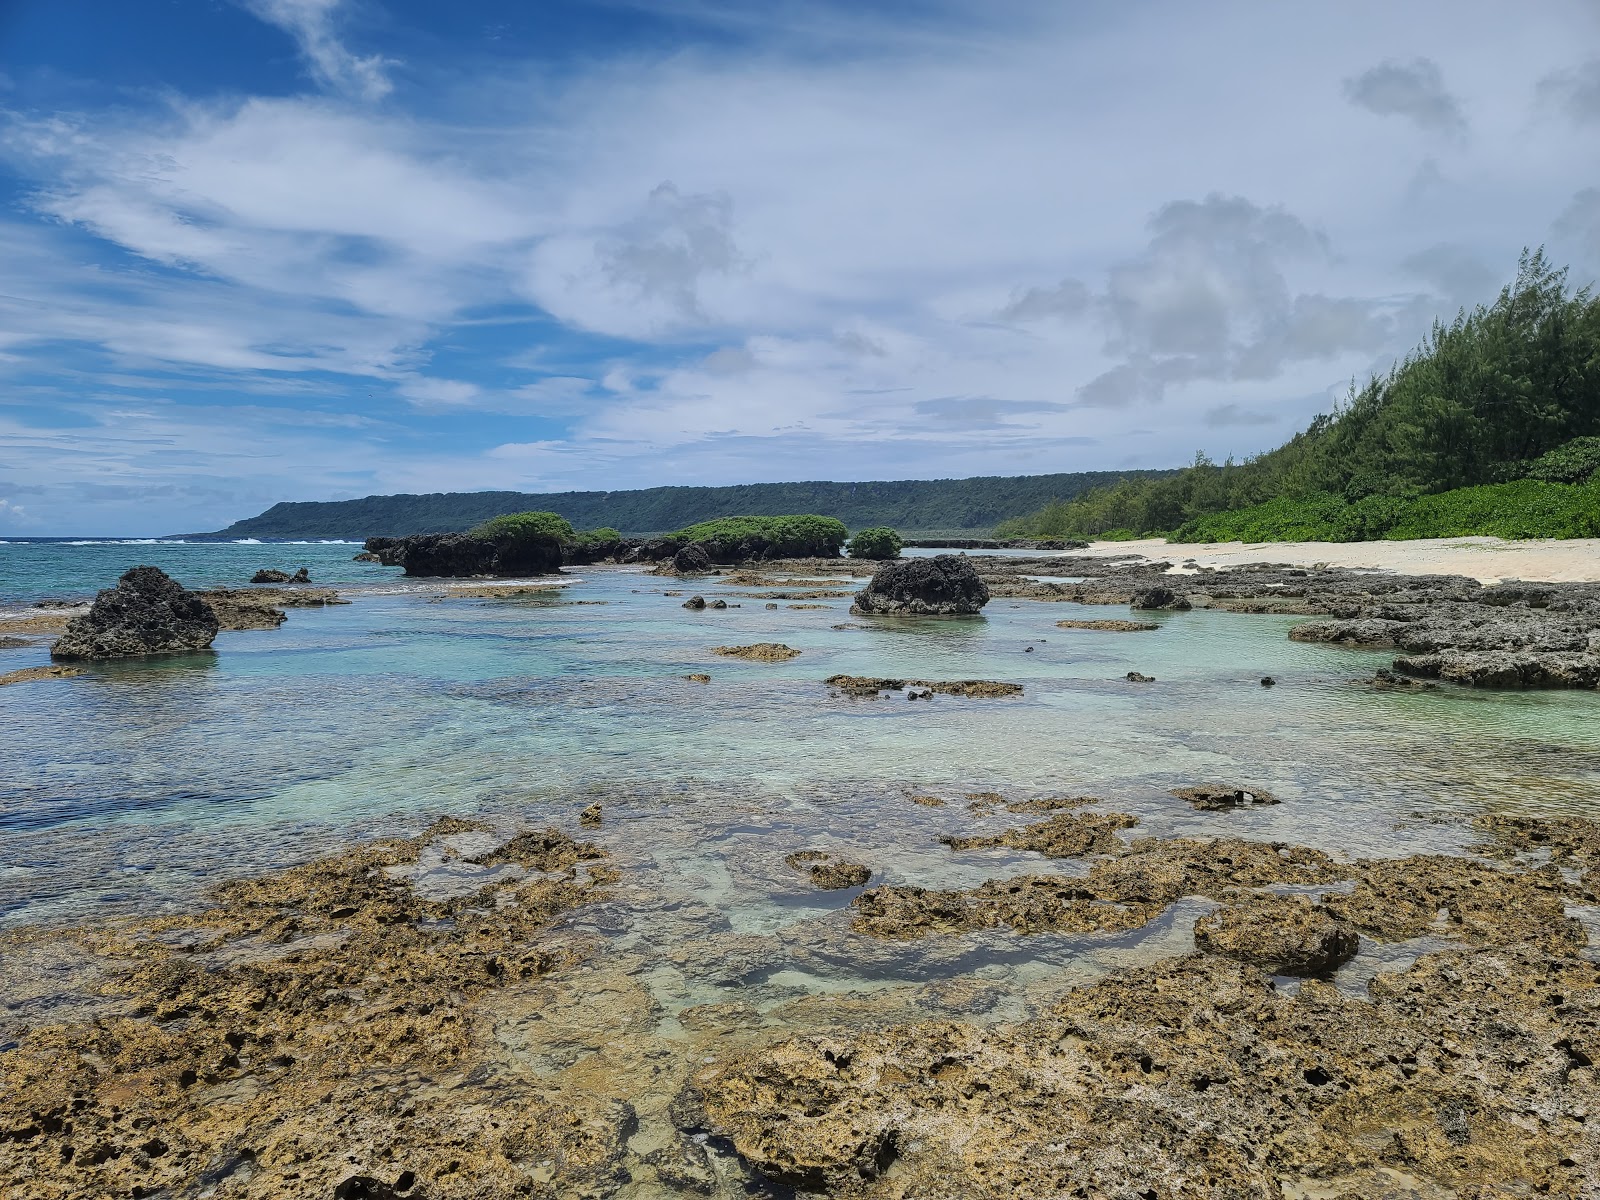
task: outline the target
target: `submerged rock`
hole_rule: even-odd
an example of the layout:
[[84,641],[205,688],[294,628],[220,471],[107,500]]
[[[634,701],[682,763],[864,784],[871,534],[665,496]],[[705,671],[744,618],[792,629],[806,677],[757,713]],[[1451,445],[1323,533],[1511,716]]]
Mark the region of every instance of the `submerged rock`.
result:
[[1130,671],[1125,675],[1125,679],[1129,682],[1140,683],[1149,683],[1156,682],[1155,677],[1147,675],[1137,671]]
[[694,611],[698,611],[706,609],[707,603],[702,596],[696,595],[691,597],[682,604],[682,607]]
[[126,572],[115,587],[101,591],[88,612],[73,618],[51,649],[51,657],[62,660],[104,659],[168,652],[194,651],[210,647],[220,627],[214,611],[200,596],[187,590],[155,566],[139,566]]
[[0,687],[21,683],[77,676],[84,673],[81,668],[57,665],[48,665],[20,669],[0,674]]
[[871,879],[871,871],[866,866],[839,858],[828,852],[813,850],[803,850],[786,855],[785,863],[793,869],[808,873],[813,885],[822,890],[838,890],[865,885]]
[[965,697],[992,698],[1023,694],[1023,685],[989,680],[939,681],[874,677],[860,677],[841,674],[828,677],[824,684],[854,695],[875,695],[882,691],[900,691],[908,689],[925,689],[920,695],[914,694],[912,698],[928,698],[931,693]]
[[1361,938],[1354,928],[1305,896],[1256,896],[1228,905],[1197,920],[1193,934],[1199,950],[1246,962],[1274,975],[1311,976],[1328,974],[1355,955]]
[[1226,811],[1239,808],[1275,805],[1281,802],[1265,789],[1209,785],[1172,789],[1172,795],[1187,802],[1195,808],[1204,811]]
[[781,662],[799,656],[800,651],[779,643],[759,643],[750,645],[712,647],[712,653],[728,657],[735,657],[753,661],[770,662]]
[[288,590],[267,588],[238,588],[234,589],[213,589],[197,593],[212,609],[216,615],[221,629],[233,631],[277,628],[286,620],[287,614],[281,609],[289,607],[322,607],[350,603],[332,589],[298,588]]
[[853,613],[872,615],[944,616],[977,614],[990,599],[989,589],[968,560],[961,556],[940,555],[932,558],[915,558],[896,561],[879,568],[865,588],[857,594],[851,609]]
[[1056,621],[1056,626],[1060,628],[1118,632],[1154,631],[1160,627],[1154,623],[1114,619],[1076,619]]

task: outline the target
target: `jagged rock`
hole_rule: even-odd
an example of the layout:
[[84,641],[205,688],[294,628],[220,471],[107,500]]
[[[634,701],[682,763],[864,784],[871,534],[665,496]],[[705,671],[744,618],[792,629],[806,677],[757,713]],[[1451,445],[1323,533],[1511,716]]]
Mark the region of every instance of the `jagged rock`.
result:
[[377,564],[381,564],[383,560],[379,555],[370,551],[364,550],[353,556],[352,561]]
[[672,572],[679,575],[701,574],[708,573],[712,568],[711,558],[706,548],[698,543],[689,543],[673,555],[671,566]]
[[1119,973],[1069,993],[1039,1019],[1010,1025],[931,1020],[798,1036],[726,1056],[702,1068],[693,1081],[701,1127],[728,1141],[744,1162],[785,1187],[857,1200],[1040,1200],[1070,1197],[1232,1200],[1319,1196],[1335,1200],[1442,1200],[1446,1197],[1590,1196],[1600,1184],[1600,1141],[1593,1118],[1597,978],[1594,963],[1517,948],[1436,953],[1372,981],[1370,998],[1351,998],[1314,979],[1289,994],[1254,967],[1212,955],[1193,955]]
[[711,675],[704,673],[693,673],[685,676],[686,681],[701,683],[709,683],[711,680]]
[[716,598],[706,606],[712,609],[727,609],[729,606],[726,600],[721,598]]
[[968,559],[959,556],[941,555],[931,558],[913,558],[892,562],[878,569],[866,587],[856,595],[851,613],[873,615],[949,616],[977,614],[990,599],[989,589]]
[[276,628],[286,620],[285,607],[317,607],[348,604],[335,590],[323,588],[296,588],[290,589],[258,588],[238,588],[234,589],[213,589],[196,593],[210,605],[218,620],[220,628],[232,631]]
[[1149,676],[1137,671],[1130,671],[1125,675],[1125,679],[1130,682],[1141,683],[1147,683],[1156,682],[1155,677]]
[[1134,595],[1130,603],[1131,608],[1142,610],[1189,610],[1192,606],[1188,598],[1175,592],[1169,588],[1159,586],[1141,590]]
[[535,575],[559,573],[565,551],[557,539],[533,539],[503,546],[462,533],[413,534],[402,538],[377,537],[366,540],[366,550],[377,555],[381,564],[403,567],[408,576],[437,577],[466,577],[488,575]]
[[115,587],[101,591],[87,613],[73,618],[51,649],[52,658],[67,660],[102,659],[168,652],[201,650],[210,647],[220,627],[217,618],[210,606],[196,594],[187,590],[155,566],[138,566],[125,573]]
[[1197,920],[1194,935],[1198,949],[1247,963],[1274,975],[1311,976],[1328,974],[1356,954],[1360,939],[1356,930],[1304,896],[1254,896],[1223,907]]
[[1139,822],[1137,817],[1124,813],[1094,814],[1057,813],[1045,821],[992,836],[944,836],[940,840],[955,850],[996,847],[1003,847],[1040,853],[1050,857],[1070,857],[1121,852],[1126,847],[1114,831],[1136,826]]
[[595,802],[585,808],[580,814],[580,825],[587,826],[600,826],[603,822],[603,808],[599,802]]
[[254,574],[250,582],[254,584],[276,584],[289,583],[302,584],[311,582],[307,568],[301,567],[292,574],[276,569],[261,569]]
[[1592,689],[1600,686],[1600,654],[1541,653],[1515,650],[1485,651],[1450,650],[1440,653],[1397,657],[1393,665],[1396,672],[1423,678],[1435,678],[1475,687],[1502,689],[1542,689],[1565,688]]
[[702,596],[696,595],[691,597],[681,605],[683,608],[696,611],[703,610],[707,607],[707,603]]
[[831,853],[814,850],[805,850],[792,853],[785,858],[785,863],[794,869],[808,872],[814,886],[824,890],[837,890],[865,885],[871,879],[871,871],[866,866],[838,858]]

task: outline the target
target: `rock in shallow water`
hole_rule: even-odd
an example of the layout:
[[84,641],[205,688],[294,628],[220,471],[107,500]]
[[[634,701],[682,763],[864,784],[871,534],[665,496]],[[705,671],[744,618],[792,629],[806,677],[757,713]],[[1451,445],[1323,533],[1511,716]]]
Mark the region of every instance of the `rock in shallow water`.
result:
[[856,595],[851,611],[860,614],[877,615],[944,616],[977,614],[990,599],[989,589],[966,557],[940,555],[933,558],[918,558],[893,562],[879,569],[865,588]]
[[1257,896],[1226,906],[1196,921],[1194,936],[1198,949],[1250,964],[1274,975],[1311,976],[1328,974],[1355,955],[1360,943],[1356,930],[1304,896]]
[[52,658],[64,660],[89,660],[206,649],[211,645],[220,627],[216,615],[207,603],[196,594],[187,590],[155,566],[139,566],[125,573],[114,588],[101,591],[88,612],[74,618],[51,649]]

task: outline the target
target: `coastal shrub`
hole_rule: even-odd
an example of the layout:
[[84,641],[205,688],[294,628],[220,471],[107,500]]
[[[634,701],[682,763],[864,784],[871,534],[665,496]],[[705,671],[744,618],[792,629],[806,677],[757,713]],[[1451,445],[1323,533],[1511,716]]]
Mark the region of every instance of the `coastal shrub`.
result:
[[1404,516],[1382,536],[1391,539],[1435,538],[1480,535],[1512,539],[1600,537],[1600,479],[1583,487],[1526,479],[1511,483],[1467,488],[1421,497],[1410,503]]
[[858,530],[850,540],[847,553],[852,558],[881,560],[899,558],[903,547],[902,539],[894,529],[886,526],[877,526]]
[[1588,484],[1577,486],[1528,480],[1458,489],[1409,499],[1370,495],[1352,504],[1330,493],[1298,499],[1280,498],[1262,504],[1191,520],[1170,535],[1173,542],[1222,542],[1409,540],[1479,535],[1511,539],[1600,537],[1600,476]]
[[525,512],[502,515],[487,521],[470,531],[470,538],[494,545],[496,552],[495,574],[537,574],[559,571],[574,535],[571,525],[558,514],[546,512]]
[[1581,483],[1594,477],[1600,470],[1600,437],[1580,437],[1544,454],[1530,464],[1525,472],[1526,478],[1555,483]]
[[577,532],[566,545],[566,561],[575,564],[587,564],[596,562],[616,554],[621,549],[622,537],[617,530],[607,527]]
[[572,527],[566,519],[555,513],[531,511],[501,515],[484,522],[469,532],[472,537],[504,547],[536,542],[556,542],[564,545],[572,541],[575,535]]
[[699,543],[714,562],[731,562],[762,558],[795,557],[838,557],[849,536],[846,526],[836,519],[812,514],[782,516],[732,516],[698,523],[674,532],[668,540],[680,544]]

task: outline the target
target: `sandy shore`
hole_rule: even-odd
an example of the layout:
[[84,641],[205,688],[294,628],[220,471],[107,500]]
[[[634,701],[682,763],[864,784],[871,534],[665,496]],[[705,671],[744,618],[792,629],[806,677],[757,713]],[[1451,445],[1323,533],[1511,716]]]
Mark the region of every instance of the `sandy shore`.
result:
[[1113,542],[1096,542],[1088,549],[1071,553],[1113,557],[1136,555],[1216,567],[1261,563],[1379,569],[1411,574],[1458,574],[1490,583],[1508,579],[1556,582],[1600,582],[1600,539],[1506,541],[1490,537],[1347,543],[1302,542],[1174,544],[1160,538]]

